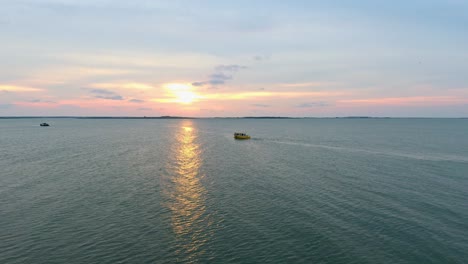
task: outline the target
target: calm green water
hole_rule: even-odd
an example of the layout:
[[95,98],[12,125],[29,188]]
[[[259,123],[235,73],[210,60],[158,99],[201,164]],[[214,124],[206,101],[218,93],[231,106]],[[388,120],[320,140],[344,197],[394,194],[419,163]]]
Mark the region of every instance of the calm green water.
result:
[[[287,120],[147,120],[22,119],[18,120],[0,120],[0,263],[334,263],[468,263],[468,120],[455,119]],[[248,132],[254,138],[248,141],[234,141],[232,133],[239,130]],[[52,127],[38,127],[39,122],[49,122]]]

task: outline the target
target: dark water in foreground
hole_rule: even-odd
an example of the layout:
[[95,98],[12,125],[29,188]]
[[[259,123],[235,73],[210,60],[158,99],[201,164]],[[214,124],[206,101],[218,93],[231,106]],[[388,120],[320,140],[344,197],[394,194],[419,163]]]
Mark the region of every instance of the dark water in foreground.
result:
[[[137,120],[24,119],[20,120],[0,120],[0,263],[352,263],[468,263],[468,120],[444,119],[326,120]],[[246,131],[254,137],[248,141],[234,141],[231,134],[236,130]],[[44,120],[52,125],[47,128],[37,126]]]

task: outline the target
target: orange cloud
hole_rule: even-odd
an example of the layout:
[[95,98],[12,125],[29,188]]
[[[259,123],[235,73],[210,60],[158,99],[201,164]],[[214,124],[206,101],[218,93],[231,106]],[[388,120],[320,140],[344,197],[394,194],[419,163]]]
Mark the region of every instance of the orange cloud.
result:
[[44,90],[42,89],[36,88],[23,86],[7,85],[0,85],[0,91],[15,92],[41,92]]
[[[197,99],[206,101],[225,100],[243,100],[265,98],[286,98],[309,97],[320,98],[327,97],[331,97],[338,96],[346,94],[342,92],[288,92],[260,91],[252,92],[244,91],[246,92],[230,93],[215,93],[197,94]],[[170,102],[178,102],[174,98],[168,97],[170,98],[155,98],[150,101],[167,103]]]

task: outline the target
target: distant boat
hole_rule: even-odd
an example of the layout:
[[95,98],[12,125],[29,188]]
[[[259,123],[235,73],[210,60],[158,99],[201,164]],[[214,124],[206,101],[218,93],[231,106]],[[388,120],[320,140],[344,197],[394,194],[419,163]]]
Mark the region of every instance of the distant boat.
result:
[[41,123],[40,126],[49,126],[49,124],[47,123]]
[[248,135],[244,133],[240,133],[236,132],[235,134],[234,132],[234,138],[237,139],[249,139],[252,138]]

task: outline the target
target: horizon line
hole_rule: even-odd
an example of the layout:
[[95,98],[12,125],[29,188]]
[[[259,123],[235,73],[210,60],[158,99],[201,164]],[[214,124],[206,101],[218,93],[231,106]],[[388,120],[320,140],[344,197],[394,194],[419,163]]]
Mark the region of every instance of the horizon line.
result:
[[388,116],[330,116],[320,117],[308,116],[304,117],[292,116],[233,116],[221,117],[217,116],[207,117],[176,116],[109,116],[73,116],[75,115],[67,116],[28,116],[0,116],[0,119],[11,119],[34,118],[59,118],[82,119],[468,119],[468,117],[430,117],[410,116],[406,117]]

